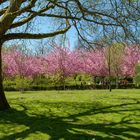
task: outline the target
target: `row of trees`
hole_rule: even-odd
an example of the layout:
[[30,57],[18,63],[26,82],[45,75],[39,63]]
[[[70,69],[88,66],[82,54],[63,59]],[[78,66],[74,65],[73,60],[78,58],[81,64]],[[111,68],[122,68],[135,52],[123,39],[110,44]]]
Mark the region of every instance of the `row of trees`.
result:
[[90,75],[94,77],[113,77],[117,80],[121,77],[134,77],[135,75],[135,68],[138,63],[140,59],[140,50],[139,46],[130,46],[119,44],[115,44],[109,47],[91,50],[83,50],[79,49],[71,50],[69,48],[61,47],[55,45],[51,51],[48,54],[36,56],[34,55],[30,55],[20,51],[20,50],[15,48],[9,49],[4,49],[3,52],[3,74],[5,78],[8,77],[13,78],[17,76],[21,78],[34,78],[41,75],[46,76],[52,76],[56,75],[60,78],[61,84],[62,82],[64,86],[65,84],[65,78],[71,76],[73,76],[77,74],[81,74],[81,73]]

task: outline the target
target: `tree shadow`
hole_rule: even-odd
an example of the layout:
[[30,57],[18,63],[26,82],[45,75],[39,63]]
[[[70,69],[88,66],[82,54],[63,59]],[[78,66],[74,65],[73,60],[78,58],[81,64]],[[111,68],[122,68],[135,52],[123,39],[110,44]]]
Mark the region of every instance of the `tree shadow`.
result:
[[[128,103],[110,106],[103,107],[101,106],[96,107],[94,106],[91,108],[82,112],[77,113],[73,114],[69,114],[68,116],[61,116],[53,115],[51,111],[52,110],[49,110],[48,115],[28,114],[27,112],[29,107],[21,105],[21,107],[24,109],[20,110],[12,109],[6,112],[2,113],[0,113],[0,123],[14,123],[28,127],[26,130],[7,135],[2,138],[4,140],[14,140],[19,138],[23,139],[28,137],[30,134],[39,132],[47,134],[50,136],[49,140],[57,140],[61,139],[66,140],[93,140],[95,137],[95,140],[112,140],[117,139],[115,140],[132,139],[139,140],[140,138],[140,129],[134,126],[136,124],[140,124],[140,120],[136,122],[137,121],[132,121],[129,117],[129,115],[124,116],[121,120],[120,122],[100,123],[97,122],[93,123],[93,122],[85,124],[86,123],[78,123],[79,117],[94,115],[101,113],[105,114],[110,113],[119,113],[123,111],[133,111],[131,112],[139,111],[140,109],[137,109],[133,110],[131,107],[130,110],[124,109],[120,109],[123,107],[135,105],[140,105],[140,103],[138,102],[134,102],[132,103]],[[45,107],[46,106],[60,106],[60,104],[60,103],[48,103],[40,102],[41,105]],[[74,104],[68,102],[66,103],[61,103],[62,107],[66,104],[68,105],[66,106],[72,106],[72,108]],[[99,132],[97,133],[91,133],[89,132],[94,131]],[[87,131],[82,131],[82,130],[86,130]],[[102,133],[104,134],[106,135],[102,135]]]

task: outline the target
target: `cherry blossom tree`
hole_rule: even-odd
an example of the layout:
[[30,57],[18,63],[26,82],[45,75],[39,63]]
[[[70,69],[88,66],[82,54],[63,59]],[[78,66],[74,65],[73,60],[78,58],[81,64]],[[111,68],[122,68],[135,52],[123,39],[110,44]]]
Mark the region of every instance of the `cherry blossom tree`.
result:
[[65,89],[65,78],[69,76],[71,76],[77,73],[79,73],[81,64],[79,52],[77,50],[73,51],[72,52],[69,48],[65,47],[62,47],[55,45],[54,48],[51,53],[50,53],[45,57],[47,64],[47,66],[46,64],[47,69],[46,73],[49,75],[57,75],[59,78],[60,82],[63,86]]
[[100,76],[98,77],[102,76],[106,76],[107,74],[107,70],[105,62],[104,50],[102,49],[96,49],[98,50],[93,50],[85,53],[85,59],[84,57],[86,66],[85,71],[85,72],[93,76]]
[[134,45],[130,46],[126,45],[123,57],[123,62],[121,66],[121,75],[124,76],[129,77],[133,77],[135,74],[135,67],[140,59],[140,47],[138,45]]
[[29,77],[31,78],[35,76],[40,74],[44,74],[44,59],[41,57],[29,56],[25,54],[18,50],[14,49],[11,49],[7,51],[3,51],[3,56],[4,68],[3,73],[4,71],[4,75],[11,77],[13,77],[17,75],[21,77]]

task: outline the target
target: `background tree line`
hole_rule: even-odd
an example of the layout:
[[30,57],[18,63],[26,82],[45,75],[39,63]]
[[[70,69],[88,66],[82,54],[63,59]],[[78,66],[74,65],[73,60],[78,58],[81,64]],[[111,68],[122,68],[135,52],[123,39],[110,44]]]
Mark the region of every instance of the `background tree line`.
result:
[[[15,89],[14,87],[21,90],[28,89],[32,85],[39,85],[43,84],[44,87],[51,86],[53,90],[53,88],[61,86],[64,90],[66,85],[70,85],[72,86],[77,85],[81,86],[84,85],[96,85],[96,84],[105,86],[104,89],[108,84],[110,91],[111,85],[116,85],[116,88],[118,88],[120,84],[129,84],[127,83],[122,83],[121,80],[128,78],[134,78],[138,79],[138,69],[140,57],[140,49],[138,45],[129,46],[129,45],[118,43],[107,47],[88,50],[78,49],[72,49],[72,50],[68,47],[64,47],[54,44],[50,51],[42,54],[36,55],[31,52],[27,51],[22,51],[17,47],[12,47],[3,49],[3,67],[4,83],[6,87],[9,82],[11,89]],[[138,84],[138,80],[134,81]]]

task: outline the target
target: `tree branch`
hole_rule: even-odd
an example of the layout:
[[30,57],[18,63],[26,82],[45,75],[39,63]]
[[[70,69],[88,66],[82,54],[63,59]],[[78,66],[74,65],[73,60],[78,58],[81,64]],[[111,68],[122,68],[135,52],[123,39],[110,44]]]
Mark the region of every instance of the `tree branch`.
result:
[[52,8],[54,8],[54,6],[52,5],[48,7],[46,7],[36,12],[32,11],[32,14],[25,18],[21,21],[14,23],[10,26],[10,29],[18,27],[23,25],[30,21],[34,18],[42,13],[47,11]]
[[68,25],[67,27],[61,30],[55,32],[47,33],[39,34],[38,32],[38,34],[24,33],[11,33],[4,35],[3,36],[2,40],[6,41],[16,39],[40,39],[56,36],[57,35],[66,33],[70,28],[72,26]]

